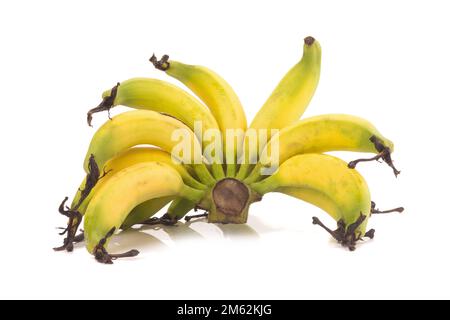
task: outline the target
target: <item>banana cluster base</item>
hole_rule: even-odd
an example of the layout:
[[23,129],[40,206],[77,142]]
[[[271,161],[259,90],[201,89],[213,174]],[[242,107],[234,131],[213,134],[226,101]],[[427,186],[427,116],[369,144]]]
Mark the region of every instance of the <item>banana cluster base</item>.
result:
[[246,185],[237,179],[231,178],[226,178],[217,182],[212,189],[206,201],[209,205],[207,210],[209,211],[208,218],[208,222],[213,223],[221,223],[226,224],[230,223],[235,224],[242,224],[247,223],[249,206],[254,202],[260,201],[262,197],[253,191]]

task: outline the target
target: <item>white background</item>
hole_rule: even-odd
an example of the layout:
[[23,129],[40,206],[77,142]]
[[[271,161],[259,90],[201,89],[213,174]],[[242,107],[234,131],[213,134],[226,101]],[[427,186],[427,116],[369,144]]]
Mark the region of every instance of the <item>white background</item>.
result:
[[[449,259],[449,120],[450,30],[449,9],[445,1],[317,1],[306,3],[299,1],[227,1],[25,1],[3,2],[0,6],[1,49],[0,61],[2,169],[0,217],[0,298],[311,298],[450,298]],[[101,91],[120,81],[137,76],[155,77],[176,83],[154,68],[146,61],[152,53],[169,54],[175,59],[212,68],[230,82],[240,97],[250,121],[281,77],[300,58],[303,37],[313,35],[322,44],[323,56],[321,83],[305,116],[329,113],[350,113],[369,119],[388,137],[396,142],[395,163],[403,171],[397,180],[385,164],[363,163],[359,168],[371,187],[373,198],[381,209],[404,205],[406,213],[373,217],[369,225],[377,230],[375,239],[360,246],[352,253],[336,245],[326,233],[311,224],[311,216],[316,215],[331,226],[332,220],[318,209],[286,196],[271,194],[252,207],[248,225],[222,227],[199,222],[167,229],[148,229],[117,236],[112,246],[117,252],[137,247],[142,252],[138,258],[118,261],[112,266],[97,264],[81,245],[71,254],[53,252],[51,248],[61,242],[55,227],[64,225],[65,220],[57,214],[57,206],[65,195],[72,196],[83,176],[82,159],[94,130],[85,124],[85,111],[98,104]],[[93,117],[96,128],[107,119],[105,113]],[[342,158],[349,161],[360,155],[341,153]],[[118,107],[113,114],[124,111]]]

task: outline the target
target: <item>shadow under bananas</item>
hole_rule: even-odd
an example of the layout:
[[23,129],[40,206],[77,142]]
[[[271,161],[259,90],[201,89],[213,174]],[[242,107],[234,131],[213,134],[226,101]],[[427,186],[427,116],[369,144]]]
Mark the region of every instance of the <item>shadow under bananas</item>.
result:
[[159,225],[142,225],[134,229],[135,230],[143,231],[156,230],[161,230],[168,235],[170,239],[174,241],[190,239],[203,239],[204,237],[198,232],[190,227],[190,223],[185,223],[179,222],[173,226]]
[[[199,218],[188,221],[189,222],[179,221],[175,226],[155,225],[143,225],[133,230],[138,230],[142,231],[149,230],[162,230],[174,241],[190,239],[204,239],[217,234],[211,227],[217,230],[219,230],[223,237],[228,239],[255,238],[260,238],[258,232],[248,224],[211,224],[207,223],[207,218]],[[195,230],[195,226],[202,223],[207,224],[209,229],[201,233]]]
[[[276,230],[265,225],[254,215],[249,218],[249,224],[211,224],[207,223],[207,218],[195,219],[188,222],[180,221],[175,226],[155,225],[140,225],[116,234],[109,244],[109,249],[110,253],[115,253],[126,252],[133,249],[137,249],[142,252],[150,251],[154,249],[162,248],[167,246],[159,235],[150,234],[151,231],[162,231],[175,243],[180,241],[206,239],[217,235],[219,230],[220,237],[230,240],[251,239],[260,239],[260,233],[253,228],[255,227],[263,233]],[[201,232],[194,230],[202,224],[207,224],[208,229]],[[79,249],[85,245],[82,243],[78,243],[74,246]]]
[[111,240],[108,247],[108,251],[113,254],[118,253],[126,252],[130,250],[136,249],[144,251],[158,249],[166,247],[166,244],[157,237],[148,233],[133,229],[128,230],[122,231],[114,236]]

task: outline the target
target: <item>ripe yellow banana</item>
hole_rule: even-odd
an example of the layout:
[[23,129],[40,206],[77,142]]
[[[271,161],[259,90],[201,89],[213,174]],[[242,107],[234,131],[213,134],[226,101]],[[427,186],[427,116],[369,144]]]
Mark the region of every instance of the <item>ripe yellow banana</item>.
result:
[[[195,180],[183,165],[173,162],[169,153],[156,148],[146,147],[135,147],[137,148],[132,148],[125,151],[107,162],[104,167],[104,172],[110,172],[100,179],[85,199],[78,208],[78,211],[83,215],[91,199],[98,189],[112,177],[116,173],[135,164],[143,162],[155,162],[153,161],[164,163],[171,166],[178,171],[185,184],[193,188],[201,190],[206,189],[206,186]],[[85,178],[79,188],[72,202],[71,208],[77,205],[82,195],[81,191],[85,185]]]
[[[196,120],[200,125],[197,138],[203,142],[203,148],[211,141],[204,141],[202,135],[207,129],[220,129],[216,120],[210,111],[193,96],[187,92],[167,82],[155,79],[145,78],[133,78],[120,83],[112,89],[105,91],[102,96],[103,99],[102,104],[107,100],[111,100],[109,105],[104,105],[100,110],[108,110],[114,106],[121,105],[137,109],[150,110],[166,114],[175,117],[185,124],[193,131],[197,134],[194,130]],[[219,164],[212,167],[214,176],[219,179],[224,177],[223,167]],[[88,113],[88,123],[93,112],[98,112],[94,109]],[[216,151],[221,153],[222,149]],[[212,159],[208,158],[211,163]],[[221,149],[223,147],[219,144]]]
[[[213,71],[205,67],[197,65],[190,65],[169,59],[166,54],[159,62],[154,55],[150,60],[156,68],[166,72],[170,76],[179,80],[197,95],[209,108],[217,121],[222,134],[224,149],[227,154],[233,155],[233,161],[226,161],[227,165],[227,176],[234,176],[235,172],[237,151],[242,147],[243,134],[247,128],[247,122],[245,114],[239,98],[232,88],[223,78]],[[241,136],[227,142],[226,135],[227,130],[233,130],[237,133],[242,132]]]
[[[357,171],[348,168],[347,163],[333,156],[318,154],[305,154],[295,156],[284,162],[275,174],[259,182],[251,184],[251,188],[262,195],[268,192],[281,192],[295,197],[310,203],[324,210],[338,222],[339,229],[333,235],[340,243],[354,250],[355,242],[366,235],[366,225],[371,212],[371,203],[369,190],[365,181]],[[373,237],[373,230],[367,235]],[[318,223],[317,217],[314,221]]]
[[[391,153],[394,147],[393,143],[382,135],[371,123],[364,119],[350,115],[338,114],[328,114],[314,117],[301,120],[294,124],[281,130],[275,138],[278,138],[278,151],[279,156],[278,160],[280,164],[295,155],[307,153],[319,153],[331,151],[348,151],[378,153],[383,151],[376,149],[381,145]],[[261,154],[258,165],[253,170],[251,174],[245,181],[249,183],[256,181],[261,175],[261,168],[271,166],[272,146],[269,142]],[[378,143],[371,142],[371,137],[375,137]]]
[[84,225],[86,245],[89,252],[95,255],[97,260],[107,263],[111,263],[112,256],[106,252],[107,238],[120,228],[132,209],[144,202],[153,199],[164,197],[177,196],[186,198],[195,203],[199,201],[203,197],[205,192],[191,188],[185,185],[181,177],[175,169],[168,165],[158,162],[143,162],[124,169],[112,176],[96,193],[93,197],[86,211]]
[[[311,37],[304,38],[303,55],[301,59],[283,78],[272,93],[268,99],[256,115],[249,127],[253,129],[268,130],[268,136],[272,135],[271,129],[276,129],[280,130],[298,120],[304,112],[313,96],[319,81],[321,64],[321,47],[317,40]],[[250,165],[249,163],[254,163],[258,155],[248,148],[249,143],[246,138],[244,155],[244,159],[237,176],[240,179],[244,179],[247,175]]]
[[107,121],[104,125],[99,128],[92,139],[84,161],[84,167],[87,173],[90,156],[94,155],[99,168],[103,168],[106,162],[129,148],[139,145],[145,144],[152,145],[159,147],[165,151],[171,153],[174,147],[181,142],[172,139],[172,134],[177,130],[181,130],[188,135],[188,140],[191,146],[186,149],[190,151],[189,163],[193,163],[194,169],[201,182],[212,185],[215,181],[202,161],[201,154],[201,147],[193,133],[188,127],[178,120],[168,116],[156,112],[145,110],[137,110],[123,113],[114,117],[111,121]]
[[252,121],[250,128],[259,129],[281,129],[293,123],[301,117],[313,96],[319,81],[321,62],[321,47],[317,40],[311,37],[307,37],[304,42],[302,58],[284,77],[280,82]]

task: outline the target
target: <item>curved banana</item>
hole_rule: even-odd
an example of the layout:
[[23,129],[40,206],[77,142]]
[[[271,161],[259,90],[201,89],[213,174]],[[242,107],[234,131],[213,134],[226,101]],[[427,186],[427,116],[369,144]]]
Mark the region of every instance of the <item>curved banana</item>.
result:
[[[137,147],[135,148],[128,149],[122,153],[108,161],[104,166],[104,172],[110,172],[100,179],[88,195],[79,206],[77,210],[83,215],[92,197],[101,187],[104,184],[116,173],[135,164],[143,162],[160,162],[171,166],[177,170],[186,185],[196,189],[203,190],[207,188],[207,187],[196,180],[191,176],[183,165],[173,162],[169,153],[156,148],[146,147]],[[85,179],[84,179],[72,201],[71,208],[74,208],[78,203],[82,195],[81,191],[85,185]]]
[[174,196],[168,196],[166,197],[162,197],[154,199],[148,200],[138,205],[131,211],[122,224],[120,228],[124,230],[128,229],[134,225],[139,224],[144,222],[153,216],[169,203],[174,200]]
[[[319,81],[321,65],[321,48],[319,42],[312,37],[304,38],[303,55],[300,61],[293,67],[288,72],[279,83],[268,99],[256,115],[249,127],[253,129],[266,130],[269,137],[274,134],[269,130],[274,129],[280,130],[298,120],[304,112],[313,96]],[[248,140],[246,139],[245,147],[247,148],[244,152],[245,159],[240,169],[237,177],[241,179],[245,179],[251,163],[255,163],[256,159],[258,155],[252,150],[248,149]]]
[[[340,228],[331,234],[343,245],[354,249],[355,242],[366,235],[366,225],[371,212],[370,192],[364,178],[355,170],[349,169],[346,162],[330,155],[312,154],[296,155],[284,162],[275,174],[259,182],[251,184],[251,188],[262,195],[268,192],[282,192],[310,203],[321,208],[337,221]],[[367,236],[373,236],[373,230]],[[314,222],[319,223],[317,217]]]
[[243,134],[227,142],[226,136],[227,130],[236,130],[235,134],[244,133],[247,128],[247,122],[245,114],[239,98],[232,88],[223,78],[213,71],[203,66],[186,64],[172,60],[168,60],[169,56],[165,55],[159,62],[154,55],[150,60],[157,69],[164,71],[170,76],[180,81],[196,94],[205,104],[210,109],[218,124],[222,134],[224,149],[226,154],[233,155],[233,161],[226,161],[227,165],[227,176],[234,176],[235,172],[237,151],[242,147]]
[[311,37],[304,38],[303,55],[301,59],[283,78],[274,90],[268,99],[256,115],[249,128],[260,129],[281,129],[299,119],[305,110],[313,96],[319,81],[321,62],[321,47],[317,40]]
[[[274,138],[278,139],[278,162],[281,164],[292,156],[307,153],[319,153],[331,151],[347,151],[379,153],[387,149],[389,153],[393,151],[394,147],[393,143],[382,135],[370,122],[364,119],[354,116],[342,114],[329,114],[304,119],[299,121],[295,124],[285,128],[278,133]],[[273,165],[271,157],[276,155],[272,155],[272,144],[268,143],[261,153],[259,162],[250,175],[245,181],[249,183],[256,181],[261,176],[261,168]],[[376,138],[377,143],[374,143],[372,137]],[[379,150],[380,146],[383,146],[384,150]]]
[[[121,105],[137,109],[150,110],[163,113],[172,116],[176,118],[185,124],[196,134],[199,141],[203,141],[203,148],[212,141],[203,140],[202,133],[209,129],[220,129],[212,113],[192,95],[178,87],[167,82],[155,79],[145,78],[133,78],[120,83],[117,87],[115,92],[111,89],[104,92],[102,96],[104,100],[113,97],[113,101],[110,108],[117,105]],[[219,179],[224,177],[223,167],[220,164],[213,167],[215,177]],[[195,122],[199,122],[199,128],[196,130]],[[222,152],[222,148],[216,152]],[[208,161],[213,162],[210,157]]]
[[[166,201],[158,199],[149,200],[134,208],[124,224],[129,220],[127,226],[131,226],[135,224],[156,225],[161,225],[172,226],[174,225],[191,210],[196,207],[196,203],[182,197],[170,197],[170,200]],[[161,217],[151,217],[156,213],[164,206],[169,203],[171,202],[170,206],[167,208],[167,212]],[[167,197],[163,199],[169,198]]]
[[201,181],[206,184],[212,184],[216,181],[211,175],[202,160],[201,155],[201,147],[198,142],[193,133],[188,127],[178,120],[168,116],[156,112],[145,110],[137,110],[123,113],[113,117],[111,121],[108,121],[97,130],[92,139],[85,158],[84,165],[86,172],[88,172],[90,156],[94,155],[99,168],[103,168],[106,162],[127,149],[138,145],[145,144],[153,145],[159,147],[165,151],[171,153],[176,146],[181,142],[173,139],[173,135],[178,132],[182,132],[188,141],[183,141],[189,144],[185,150],[191,154],[185,155],[182,148],[180,152],[184,158],[184,162],[192,163],[195,171]]
[[93,197],[86,211],[84,225],[86,245],[88,251],[96,256],[96,259],[102,262],[111,263],[111,256],[106,251],[106,246],[109,238],[123,223],[133,208],[142,203],[149,200],[163,197],[176,196],[180,196],[188,199],[193,202],[198,202],[204,195],[204,191],[196,190],[185,185],[181,177],[176,170],[165,164],[158,162],[147,162],[137,164],[122,170],[111,177]]

